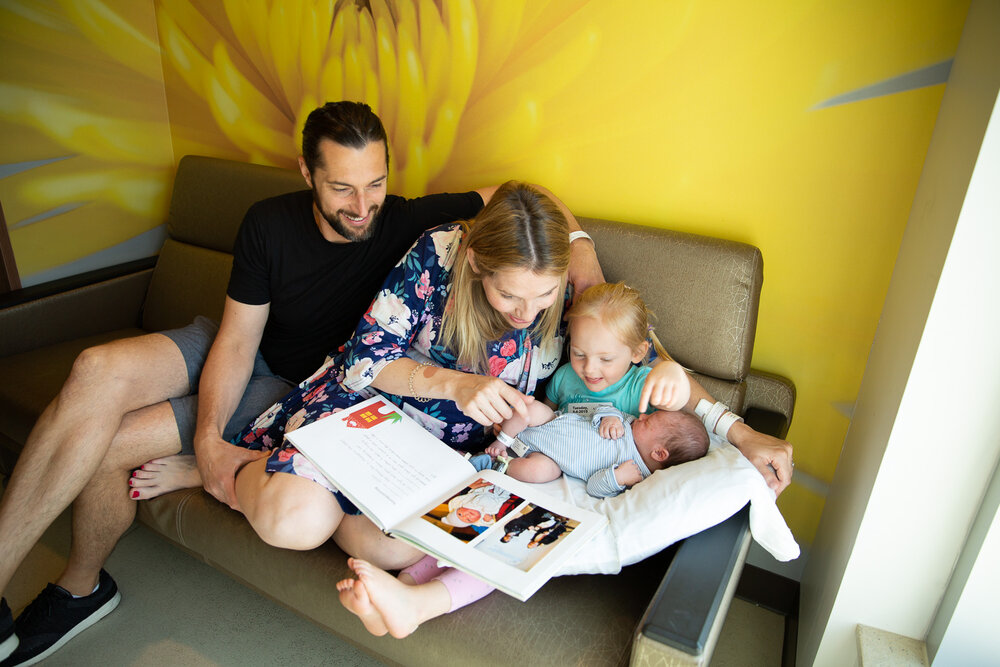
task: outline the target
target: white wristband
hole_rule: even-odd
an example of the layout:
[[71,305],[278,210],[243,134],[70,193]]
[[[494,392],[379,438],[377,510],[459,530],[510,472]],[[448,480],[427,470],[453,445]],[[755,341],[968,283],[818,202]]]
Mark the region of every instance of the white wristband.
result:
[[705,399],[701,399],[695,409],[695,415],[700,418],[708,431],[728,440],[727,434],[732,425],[738,421],[743,421],[742,417],[730,411],[727,405],[720,402],[711,403]]
[[742,422],[743,418],[736,414],[728,410],[718,421],[715,427],[715,433],[728,441],[727,434],[732,425],[738,421]]
[[574,231],[569,233],[569,237],[570,243],[576,240],[583,238],[590,240],[592,244],[596,245],[590,235],[583,231]]
[[711,433],[715,433],[715,430],[720,419],[729,411],[728,406],[720,402],[716,402],[705,416],[703,422],[707,430]]
[[508,447],[512,446],[516,439],[512,437],[500,430],[496,435],[496,440],[502,444]]

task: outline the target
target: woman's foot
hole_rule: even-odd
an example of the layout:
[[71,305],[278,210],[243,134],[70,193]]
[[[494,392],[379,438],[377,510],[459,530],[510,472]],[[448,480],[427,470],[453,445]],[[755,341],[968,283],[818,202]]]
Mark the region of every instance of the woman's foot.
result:
[[129,481],[130,488],[129,497],[134,500],[147,500],[180,489],[202,487],[202,481],[194,455],[175,455],[168,457],[153,459],[134,471]]
[[359,617],[366,629],[375,636],[384,636],[388,631],[380,613],[372,605],[365,586],[361,581],[353,579],[345,579],[338,582],[336,586],[339,593],[339,599],[344,607]]
[[[447,611],[450,605],[450,598],[443,584],[437,581],[432,581],[422,585],[410,586],[405,584],[386,572],[361,559],[350,558],[348,564],[358,577],[353,586],[356,590],[361,584],[372,609],[379,615],[382,625],[393,637],[402,638],[407,636],[417,629],[421,622]],[[341,600],[348,609],[359,616],[367,628],[372,631],[362,614],[346,602],[342,591]],[[445,607],[441,608],[443,594]],[[368,619],[372,618],[371,612],[367,612]]]

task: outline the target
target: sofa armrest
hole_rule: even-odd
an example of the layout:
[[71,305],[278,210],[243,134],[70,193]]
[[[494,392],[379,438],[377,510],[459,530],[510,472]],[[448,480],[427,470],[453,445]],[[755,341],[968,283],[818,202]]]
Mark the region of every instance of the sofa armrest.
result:
[[[705,665],[709,663],[738,583],[750,544],[749,509],[748,505],[727,520],[683,541],[639,624],[633,645],[631,664]],[[748,408],[745,415],[746,422],[760,432],[783,438],[788,431],[794,399],[794,386],[784,378],[754,371],[777,398],[767,405],[783,411],[756,407]]]
[[747,387],[743,415],[747,422],[755,425],[756,430],[782,438],[786,436],[792,417],[796,396],[794,383],[782,376],[752,368],[745,381]]
[[0,299],[0,358],[62,342],[106,332],[138,326],[152,271],[152,259],[121,265],[8,293]]
[[724,623],[750,544],[749,521],[749,506],[725,521],[685,540],[680,546],[641,621],[633,648],[632,664],[708,664]]

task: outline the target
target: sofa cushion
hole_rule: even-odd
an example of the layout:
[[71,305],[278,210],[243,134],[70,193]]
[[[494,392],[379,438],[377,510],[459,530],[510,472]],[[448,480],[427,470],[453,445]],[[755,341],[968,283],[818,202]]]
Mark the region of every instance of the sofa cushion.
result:
[[22,353],[0,358],[0,378],[17,378],[18,382],[0,382],[0,432],[16,442],[23,443],[36,420],[59,391],[68,374],[76,357],[83,349],[118,339],[147,333],[137,328],[117,330],[59,343]]

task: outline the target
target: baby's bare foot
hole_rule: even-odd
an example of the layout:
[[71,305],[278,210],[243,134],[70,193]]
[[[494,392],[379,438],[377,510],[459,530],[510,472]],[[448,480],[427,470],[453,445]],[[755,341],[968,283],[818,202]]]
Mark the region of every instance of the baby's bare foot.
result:
[[175,455],[151,460],[133,472],[129,482],[130,487],[129,498],[136,500],[150,499],[176,490],[188,488],[196,488],[203,485],[194,455]]
[[360,618],[366,629],[375,636],[384,636],[388,631],[380,613],[371,604],[366,587],[362,582],[354,579],[343,579],[336,584],[339,594],[340,601],[343,606]]

